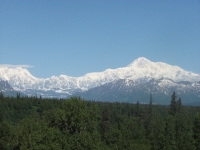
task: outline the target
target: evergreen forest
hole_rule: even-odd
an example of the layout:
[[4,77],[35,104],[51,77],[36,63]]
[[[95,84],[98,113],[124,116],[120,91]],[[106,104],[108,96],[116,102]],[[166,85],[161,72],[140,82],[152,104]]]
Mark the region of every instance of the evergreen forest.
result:
[[192,106],[183,106],[181,102],[181,98],[177,98],[175,91],[169,98],[170,104],[169,106],[163,105],[157,105],[153,104],[153,98],[150,94],[148,104],[141,104],[138,102],[134,104],[129,103],[90,101],[85,100],[78,97],[72,97],[68,99],[50,99],[34,96],[30,97],[17,95],[16,97],[6,97],[0,92],[0,150],[200,150],[200,107]]

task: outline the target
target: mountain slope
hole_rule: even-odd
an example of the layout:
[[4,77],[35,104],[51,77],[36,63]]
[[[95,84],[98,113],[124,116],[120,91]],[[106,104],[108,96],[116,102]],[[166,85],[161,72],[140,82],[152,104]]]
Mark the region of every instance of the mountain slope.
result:
[[13,91],[13,88],[9,85],[7,81],[3,80],[0,79],[0,91],[2,92],[9,91]]
[[165,78],[155,79],[142,78],[137,80],[123,79],[118,80],[96,87],[88,90],[88,91],[76,93],[73,95],[80,96],[83,98],[92,100],[109,101],[128,102],[132,102],[134,103],[138,101],[146,103],[148,103],[150,94],[153,94],[153,99],[154,103],[163,104],[169,104],[173,92],[176,91],[177,95],[182,97],[182,103],[200,102],[200,83],[196,82],[195,83],[189,82],[174,82],[173,80]]
[[[64,75],[57,76],[53,76],[49,78],[44,79],[35,77],[30,74],[28,70],[21,68],[0,68],[0,78],[8,81],[11,86],[16,90],[31,94],[36,94],[39,90],[44,96],[53,96],[56,92],[58,96],[59,95],[67,96],[72,94],[78,91],[85,91],[92,88],[117,80],[122,79],[127,79],[136,80],[142,78],[153,78],[157,79],[162,78],[168,78],[174,81],[188,81],[193,82],[200,81],[200,75],[190,72],[184,70],[177,66],[172,66],[165,63],[159,62],[153,62],[143,57],[137,59],[127,66],[125,67],[114,69],[108,69],[102,72],[89,73],[83,76],[79,77],[72,77]],[[45,93],[53,93],[49,95],[46,95]]]
[[0,92],[2,92],[4,96],[16,96],[17,91],[14,90],[7,81],[3,80],[0,79]]

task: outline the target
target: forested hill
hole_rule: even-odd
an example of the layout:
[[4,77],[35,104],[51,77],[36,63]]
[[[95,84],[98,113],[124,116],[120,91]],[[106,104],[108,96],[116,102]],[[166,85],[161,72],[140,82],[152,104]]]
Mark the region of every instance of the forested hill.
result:
[[118,103],[86,101],[78,97],[72,97],[66,100],[52,99],[46,99],[34,97],[22,97],[18,94],[16,98],[12,97],[4,97],[2,93],[0,93],[0,150],[25,150],[29,149],[50,150],[103,150],[101,149],[109,150],[113,149],[118,150],[159,150],[163,149],[184,150],[200,150],[200,107],[182,106],[181,99],[177,99],[175,92],[171,95],[170,106],[152,105],[153,99],[150,95],[149,104],[143,104]]

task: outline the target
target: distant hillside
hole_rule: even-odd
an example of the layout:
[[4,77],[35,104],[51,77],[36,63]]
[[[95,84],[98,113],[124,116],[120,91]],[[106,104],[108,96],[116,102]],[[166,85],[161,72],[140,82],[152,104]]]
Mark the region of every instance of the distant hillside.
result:
[[155,79],[143,78],[145,79],[131,80],[127,79],[123,79],[108,83],[88,90],[88,91],[76,93],[73,95],[80,96],[86,99],[104,101],[117,102],[115,101],[122,102],[126,102],[135,103],[138,101],[142,103],[148,103],[149,101],[150,94],[154,95],[153,96],[153,102],[157,104],[169,104],[170,100],[171,100],[171,96],[174,91],[178,94],[177,95],[181,97],[183,103],[185,103],[200,102],[200,86],[199,82],[197,82],[193,83],[188,81],[180,82],[176,82],[170,79],[163,78],[159,79]]
[[[7,96],[12,97],[16,97],[16,94],[20,92],[15,91],[12,87],[7,81],[0,79],[0,92],[4,93],[2,94],[7,97]],[[23,95],[22,92],[21,94]]]

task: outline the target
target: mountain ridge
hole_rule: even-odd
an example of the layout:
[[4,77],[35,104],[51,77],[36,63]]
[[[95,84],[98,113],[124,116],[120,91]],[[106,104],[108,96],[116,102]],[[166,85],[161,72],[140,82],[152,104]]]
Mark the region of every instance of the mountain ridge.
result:
[[171,95],[175,90],[177,95],[181,97],[183,103],[200,102],[200,83],[198,82],[174,82],[173,80],[165,78],[156,79],[152,78],[144,79],[140,78],[142,79],[133,80],[129,79],[121,79],[99,86],[90,89],[86,91],[80,92],[75,93],[74,96],[79,96],[82,98],[90,100],[108,101],[112,101],[136,103],[138,101],[146,103],[148,103],[150,94],[152,94],[154,103],[161,104],[169,104],[171,96]]
[[37,78],[32,75],[27,69],[16,67],[18,68],[0,68],[0,79],[7,80],[8,82],[15,90],[24,92],[29,91],[34,91],[38,90],[43,91],[52,91],[63,94],[67,95],[71,95],[77,91],[85,91],[92,88],[117,80],[122,79],[127,79],[136,80],[142,78],[153,78],[157,79],[162,78],[168,78],[174,81],[184,81],[195,82],[200,81],[200,75],[198,74],[183,70],[183,69],[177,66],[173,66],[162,62],[152,62],[144,57],[140,57],[125,67],[118,68],[114,69],[107,69],[102,72],[96,72],[88,73],[83,76],[77,77],[72,77],[65,75],[56,76],[52,76],[49,78]]

